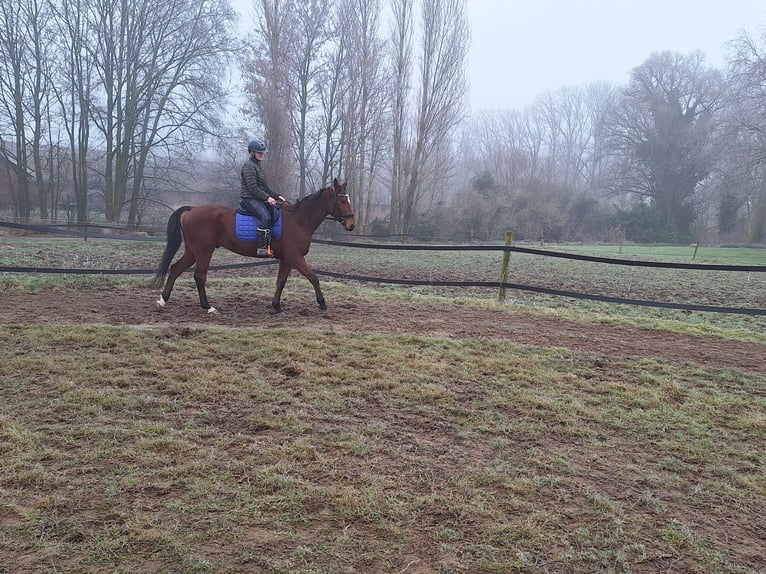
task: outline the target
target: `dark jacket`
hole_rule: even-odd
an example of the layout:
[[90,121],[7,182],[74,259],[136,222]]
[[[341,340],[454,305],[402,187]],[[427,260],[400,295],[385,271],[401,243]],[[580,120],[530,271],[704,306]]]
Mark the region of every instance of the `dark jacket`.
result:
[[278,199],[279,195],[271,190],[266,182],[264,173],[261,162],[252,157],[243,164],[241,171],[241,192],[240,197],[243,199],[257,199],[261,201],[266,201],[269,196]]

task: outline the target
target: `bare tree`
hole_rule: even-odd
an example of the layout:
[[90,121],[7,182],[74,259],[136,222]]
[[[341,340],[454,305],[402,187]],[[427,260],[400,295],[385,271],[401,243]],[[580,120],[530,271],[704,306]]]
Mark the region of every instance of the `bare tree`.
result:
[[386,120],[388,106],[388,73],[380,56],[385,50],[383,42],[379,38],[381,7],[379,0],[346,0],[341,7],[345,23],[343,40],[347,45],[349,77],[349,86],[345,92],[345,104],[343,134],[343,164],[345,176],[351,183],[349,187],[355,195],[354,200],[358,212],[357,219],[363,231],[367,230],[371,217],[376,187],[382,169],[381,155],[387,140],[387,130],[390,124]]
[[608,86],[594,85],[581,88],[565,88],[542,96],[535,104],[520,112],[507,110],[481,113],[475,116],[468,122],[461,154],[464,158],[462,172],[471,174],[470,187],[460,187],[460,192],[481,201],[465,201],[464,211],[475,237],[482,235],[477,231],[478,221],[484,221],[486,230],[495,231],[512,228],[521,236],[539,238],[580,238],[590,231],[585,226],[594,224],[598,209],[597,199],[600,195],[602,166],[604,162],[603,139],[603,124],[612,89]]
[[566,87],[546,95],[542,98],[539,108],[547,125],[546,153],[551,158],[552,176],[566,193],[590,193],[598,190],[599,185],[597,181],[603,146],[603,128],[610,90],[609,86],[595,84],[583,87]]
[[24,98],[22,68],[24,62],[21,49],[23,45],[22,12],[20,3],[10,0],[0,0],[0,98],[3,108],[0,123],[3,127],[0,133],[0,150],[5,160],[5,166],[9,173],[5,179],[9,184],[9,189],[14,209],[14,216],[24,219],[30,219],[30,206],[26,148],[25,144],[23,98]]
[[[758,38],[743,33],[734,41],[729,70],[730,100],[729,112],[730,128],[726,169],[722,172],[722,179],[727,185],[721,198],[720,209],[734,211],[728,217],[730,222],[723,218],[724,231],[732,230],[736,224],[737,212],[744,208],[747,219],[747,240],[753,243],[766,241],[766,115],[766,37],[766,31]],[[743,181],[742,174],[749,175]]]
[[483,112],[471,118],[466,130],[470,141],[462,146],[468,172],[475,178],[489,173],[495,183],[490,187],[508,198],[525,187],[529,177],[528,171],[530,163],[530,159],[526,152],[523,139],[523,134],[525,130],[523,113],[505,110],[505,111]]
[[394,234],[401,233],[403,224],[404,189],[408,170],[407,153],[407,140],[408,136],[407,123],[411,85],[413,41],[413,2],[409,0],[392,0],[394,23],[391,36],[391,42],[393,58],[392,103],[393,108],[392,135],[392,143],[390,207],[390,232]]
[[43,147],[50,122],[50,106],[49,87],[51,82],[49,62],[51,58],[48,47],[50,36],[50,9],[46,0],[23,0],[22,5],[25,14],[28,63],[29,100],[27,113],[31,127],[31,135],[30,144],[41,218],[48,219],[51,200],[49,185],[49,178],[46,177]]
[[230,37],[228,27],[234,18],[229,3],[221,0],[160,0],[152,2],[129,2],[125,0],[94,0],[89,5],[93,42],[87,45],[103,91],[99,94],[102,105],[91,107],[91,119],[99,130],[105,146],[103,180],[106,220],[117,220],[124,206],[129,205],[128,223],[136,223],[145,167],[150,154],[173,150],[182,151],[190,136],[208,131],[216,122],[224,96],[220,86],[226,63],[236,47]]
[[54,37],[57,47],[56,70],[55,74],[57,82],[52,85],[59,108],[59,117],[67,138],[69,162],[71,167],[71,180],[74,196],[75,213],[77,221],[82,223],[87,221],[89,168],[88,164],[91,127],[88,114],[93,98],[91,55],[85,48],[90,34],[90,23],[86,15],[86,0],[61,0],[54,8],[54,21],[57,31]]
[[414,114],[414,129],[409,167],[397,210],[398,221],[392,221],[393,231],[407,233],[412,230],[417,220],[418,210],[426,192],[423,185],[427,168],[435,166],[430,162],[449,139],[452,131],[465,116],[465,98],[467,89],[465,70],[469,39],[469,31],[466,19],[464,0],[423,0],[420,4],[422,29],[419,56],[420,65],[417,76],[417,101]]
[[311,157],[315,156],[312,142],[316,141],[315,134],[310,132],[314,126],[310,125],[310,118],[318,91],[317,78],[321,75],[323,62],[321,55],[324,46],[328,39],[328,28],[332,4],[323,0],[295,0],[294,26],[296,31],[295,36],[294,60],[290,66],[292,87],[291,93],[294,98],[292,108],[294,112],[292,119],[295,154],[298,166],[298,197],[306,196],[307,189],[314,189],[320,182],[314,181],[310,169]]
[[[256,53],[246,58],[247,89],[255,96],[256,109],[260,113],[272,152],[269,159],[271,176],[275,188],[283,190],[295,190],[300,198],[305,196],[309,189],[317,188],[328,166],[315,162],[323,150],[332,152],[328,143],[331,134],[326,131],[337,119],[337,94],[340,78],[331,76],[326,67],[332,60],[332,56],[327,57],[325,47],[329,38],[329,30],[334,4],[317,0],[260,0],[257,6],[257,24]],[[324,115],[316,109],[319,103],[324,104]],[[323,92],[323,80],[330,83]],[[293,164],[297,171],[293,177]]]
[[605,192],[604,174],[609,161],[606,142],[608,115],[614,101],[618,94],[617,90],[613,85],[605,83],[594,83],[585,88],[585,112],[588,118],[587,125],[591,132],[590,144],[583,151],[584,157],[582,174],[585,180],[585,192],[600,199]]
[[47,29],[49,12],[45,0],[0,0],[0,97],[5,113],[7,130],[12,142],[13,151],[9,153],[4,144],[1,151],[6,155],[7,164],[13,166],[14,172],[12,179],[16,184],[14,195],[16,216],[25,219],[29,219],[32,205],[29,186],[33,173],[36,180],[41,217],[48,218],[49,199],[44,179],[41,147],[48,119],[48,101],[46,97],[49,75],[46,56],[47,48],[45,33]]
[[321,163],[321,180],[323,184],[330,181],[343,161],[345,139],[344,134],[348,132],[343,111],[344,102],[348,100],[353,87],[349,70],[353,45],[350,32],[353,24],[352,7],[354,0],[345,0],[335,14],[333,28],[329,42],[330,47],[326,53],[325,60],[317,87],[317,93],[321,110],[321,133],[316,134],[316,147]]
[[294,99],[289,74],[294,58],[293,51],[296,44],[295,38],[296,30],[292,19],[295,11],[295,0],[254,0],[255,16],[254,38],[248,44],[247,50],[242,56],[242,65],[247,97],[243,109],[245,114],[255,116],[258,125],[251,128],[250,136],[262,133],[270,152],[267,158],[270,181],[273,188],[284,195],[289,195],[289,190],[295,189],[295,161],[293,151],[292,106]]

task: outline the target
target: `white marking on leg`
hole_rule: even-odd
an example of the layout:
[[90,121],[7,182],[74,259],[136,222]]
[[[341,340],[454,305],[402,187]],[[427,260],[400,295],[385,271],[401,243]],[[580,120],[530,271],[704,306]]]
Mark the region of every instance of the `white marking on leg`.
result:
[[163,296],[161,295],[159,299],[156,302],[157,307],[160,308],[164,308],[166,305],[166,301],[165,301]]
[[215,314],[215,315],[219,314],[218,310],[214,307],[211,306],[208,310],[208,314]]

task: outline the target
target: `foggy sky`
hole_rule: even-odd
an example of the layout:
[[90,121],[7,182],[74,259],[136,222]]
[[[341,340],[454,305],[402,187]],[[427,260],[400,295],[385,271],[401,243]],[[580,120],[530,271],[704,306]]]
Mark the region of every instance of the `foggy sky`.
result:
[[522,109],[544,93],[566,86],[582,86],[599,81],[607,81],[620,86],[628,82],[631,69],[641,64],[654,52],[668,50],[684,53],[700,50],[712,66],[724,66],[727,44],[743,30],[759,36],[766,21],[766,1],[757,0],[468,0],[469,18],[473,37],[469,68],[472,109]]
[[[631,69],[643,63],[653,52],[668,50],[685,53],[701,50],[711,65],[722,67],[725,61],[726,44],[744,30],[751,34],[760,34],[766,23],[766,1],[756,0],[467,0],[468,16],[472,37],[469,59],[470,105],[472,111],[491,109],[522,109],[546,92],[569,86],[583,86],[604,80],[619,86],[628,82]],[[253,0],[231,0],[233,8],[241,15],[240,28],[245,34],[252,26]]]

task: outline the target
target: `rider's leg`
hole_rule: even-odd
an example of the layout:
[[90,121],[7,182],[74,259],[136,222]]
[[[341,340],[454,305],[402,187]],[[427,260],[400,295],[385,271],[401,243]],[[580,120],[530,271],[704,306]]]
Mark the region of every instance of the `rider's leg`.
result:
[[272,214],[265,202],[255,199],[244,199],[240,201],[247,209],[251,213],[256,217],[258,227],[257,232],[257,256],[268,256],[270,241],[270,228],[272,220]]

